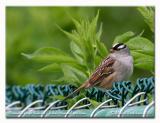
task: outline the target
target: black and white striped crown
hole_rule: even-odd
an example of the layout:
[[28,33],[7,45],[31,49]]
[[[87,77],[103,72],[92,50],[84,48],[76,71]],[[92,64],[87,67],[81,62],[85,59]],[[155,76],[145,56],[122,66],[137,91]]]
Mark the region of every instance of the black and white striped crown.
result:
[[118,43],[114,45],[113,45],[112,49],[116,50],[120,50],[126,48],[126,45],[122,43]]

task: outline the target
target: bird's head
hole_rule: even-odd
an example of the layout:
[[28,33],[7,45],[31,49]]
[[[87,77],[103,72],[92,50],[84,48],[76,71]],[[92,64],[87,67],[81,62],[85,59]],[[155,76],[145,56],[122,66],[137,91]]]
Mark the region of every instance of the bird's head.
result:
[[128,46],[122,43],[117,43],[115,44],[114,44],[110,50],[110,52],[116,54],[114,53],[121,55],[131,54],[130,53],[129,48],[127,47]]

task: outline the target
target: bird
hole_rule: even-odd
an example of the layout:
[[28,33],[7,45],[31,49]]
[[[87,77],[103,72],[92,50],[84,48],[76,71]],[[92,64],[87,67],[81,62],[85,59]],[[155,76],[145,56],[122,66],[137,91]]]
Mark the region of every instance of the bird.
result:
[[127,45],[123,43],[115,43],[110,50],[110,52],[108,56],[104,59],[91,75],[88,80],[87,80],[77,89],[63,99],[63,101],[64,101],[71,97],[76,93],[77,93],[83,89],[87,89],[91,87],[98,87],[106,89],[108,89],[112,88],[112,84],[115,82],[118,82],[126,80],[132,75],[133,71],[133,58]]

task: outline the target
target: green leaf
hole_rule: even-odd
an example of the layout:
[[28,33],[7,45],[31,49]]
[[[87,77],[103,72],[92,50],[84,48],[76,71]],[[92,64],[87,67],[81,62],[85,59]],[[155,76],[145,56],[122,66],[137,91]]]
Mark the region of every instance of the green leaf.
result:
[[95,108],[100,105],[100,103],[94,100],[90,99],[88,100],[90,101],[92,105],[91,104],[91,108]]
[[134,58],[134,66],[138,68],[147,70],[151,72],[152,71],[154,71],[154,56],[152,56],[141,53],[135,51],[131,51],[131,53]]
[[[92,19],[92,21],[89,23],[89,20],[88,23],[86,25],[88,25],[88,27],[87,26],[88,30],[85,30],[88,31],[89,33],[86,32],[86,33],[90,39],[90,40],[95,41],[96,40],[96,36],[97,36],[98,39],[100,36],[102,32],[101,32],[102,26],[100,28],[98,32],[96,32],[97,31],[97,22],[98,22],[98,18],[99,18],[99,10],[95,18]],[[86,21],[87,22],[87,21]],[[96,34],[96,35],[95,35]],[[95,43],[95,42],[94,43]]]
[[104,44],[101,42],[97,41],[97,48],[98,54],[102,57],[100,58],[104,58],[108,55],[108,51]]
[[129,48],[134,59],[134,66],[141,69],[152,71],[154,70],[154,44],[149,40],[143,37],[136,36],[138,37],[135,37],[131,39],[127,42],[126,43]]
[[38,71],[49,72],[47,71],[57,72],[62,71],[62,70],[59,64],[53,63],[54,64],[50,64],[43,67],[38,70]]
[[146,23],[150,28],[153,33],[154,31],[154,9],[153,11],[152,7],[139,7],[137,8],[138,10],[144,18],[144,20]]
[[[85,98],[85,94],[82,92],[81,91],[79,95],[72,98],[70,98],[66,100],[68,105],[68,109],[72,107],[76,102],[83,98]],[[79,106],[81,105],[85,105],[82,103],[80,103]]]
[[81,84],[78,80],[78,83],[75,79],[74,81],[74,78],[72,78],[61,76],[63,77],[61,77],[53,82],[55,83],[53,84],[62,85],[67,84],[65,85],[69,84],[67,85],[72,85],[77,87],[81,85]]
[[68,80],[79,82],[79,84],[84,83],[82,82],[86,81],[87,77],[83,72],[69,65],[63,64],[61,66],[64,74],[64,78]]
[[113,44],[120,43],[125,43],[126,42],[135,35],[132,31],[128,31],[128,32],[122,34],[115,37]]
[[82,51],[78,45],[72,41],[71,40],[70,47],[73,54],[80,63],[83,64],[84,63],[83,60],[84,58],[83,57],[84,55]]
[[101,58],[103,57],[97,56],[95,58],[95,66],[99,66],[103,59]]
[[49,96],[46,101],[47,103],[48,104],[49,104],[55,101],[60,100],[62,100],[66,97],[59,95],[54,96],[56,95],[52,96]]
[[98,31],[96,36],[98,41],[100,41],[102,33],[102,29],[103,25],[101,22],[100,27]]
[[[82,72],[88,77],[89,77],[86,71],[87,71],[87,67],[85,65],[73,63],[65,63],[65,64],[73,67]],[[63,64],[64,64],[64,63],[63,62]]]
[[73,63],[77,61],[62,51],[58,49],[54,48],[47,47],[49,48],[42,48],[38,50],[32,54],[27,54],[23,53],[21,54],[29,59],[35,60],[36,61],[44,63],[51,63],[56,62],[60,63],[67,62],[73,62]]
[[92,71],[93,70],[95,66],[94,63],[95,59],[95,55],[91,45],[87,44],[85,50],[85,56],[84,61],[85,59],[85,64],[87,64],[88,69],[91,73]]
[[131,39],[126,43],[128,47],[129,47],[131,51],[133,51],[148,55],[154,56],[154,45],[151,41],[146,38],[137,36],[138,37],[135,37]]
[[82,45],[77,33],[74,29],[71,33],[66,31],[61,28],[62,27],[57,26],[70,40],[74,42],[79,46],[81,46]]

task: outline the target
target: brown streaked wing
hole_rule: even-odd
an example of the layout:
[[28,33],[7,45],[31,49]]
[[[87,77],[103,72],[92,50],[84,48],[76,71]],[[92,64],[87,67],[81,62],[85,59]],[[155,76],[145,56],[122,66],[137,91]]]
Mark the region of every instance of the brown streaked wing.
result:
[[99,82],[100,81],[105,77],[111,74],[112,72],[113,74],[113,69],[111,68],[113,64],[115,61],[116,60],[111,57],[108,57],[104,60],[103,60],[101,64],[97,67],[95,72],[93,73],[88,81],[90,85],[90,86],[97,85]]

